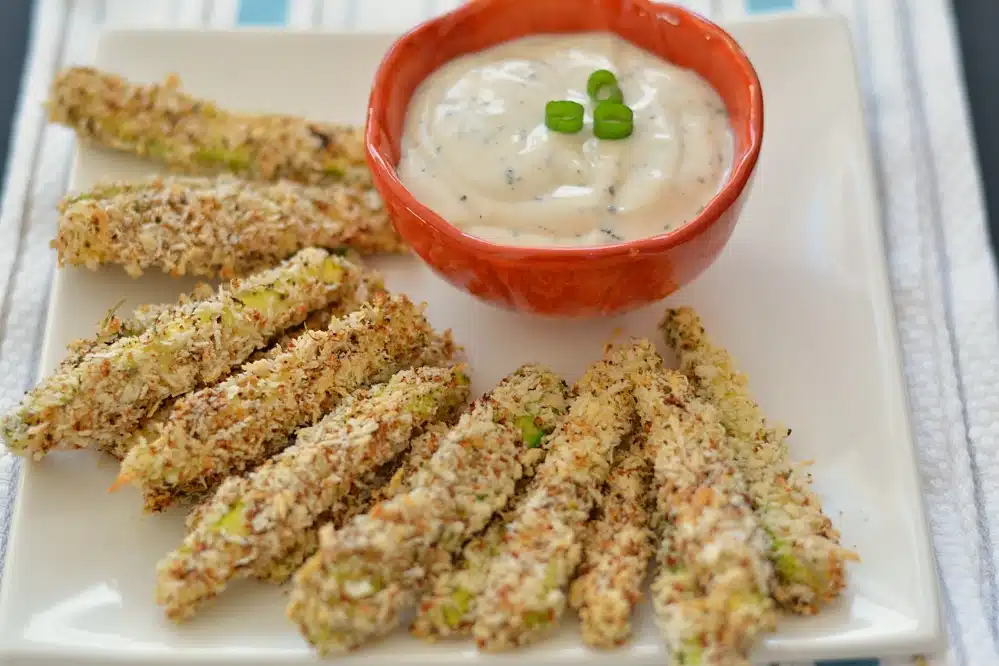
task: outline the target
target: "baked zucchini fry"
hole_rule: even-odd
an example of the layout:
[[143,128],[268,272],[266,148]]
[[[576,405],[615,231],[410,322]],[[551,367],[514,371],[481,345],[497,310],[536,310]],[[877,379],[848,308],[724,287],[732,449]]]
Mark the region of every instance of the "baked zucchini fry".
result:
[[[427,586],[429,591],[420,599],[418,613],[410,628],[412,634],[429,642],[446,639],[470,636],[476,616],[478,598],[484,588],[490,560],[498,553],[504,536],[509,516],[501,514],[495,517],[483,532],[476,535],[464,545],[454,561],[433,572],[432,579]],[[523,499],[523,493],[519,498],[516,494],[509,504],[516,507]]]
[[[254,361],[224,381],[180,398],[156,438],[133,448],[123,462],[117,486],[130,481],[142,490],[147,511],[160,511],[179,496],[205,492],[229,475],[241,474],[287,446],[294,430],[314,423],[333,408],[341,398],[366,385],[385,381],[398,371],[422,362],[429,347],[450,354],[449,335],[438,336],[423,315],[423,307],[415,305],[404,296],[386,297],[376,296],[375,301],[332,323],[328,330],[305,332],[275,357]],[[438,358],[434,366],[447,359]]]
[[[654,459],[654,484],[656,495],[656,523],[667,526],[670,544],[660,550],[659,573],[671,582],[680,571],[692,577],[693,599],[681,601],[682,608],[673,608],[666,598],[655,603],[662,632],[676,665],[688,663],[690,648],[697,647],[700,664],[721,666],[749,664],[748,656],[761,634],[775,630],[776,612],[770,594],[774,571],[768,558],[770,542],[753,511],[745,483],[714,407],[692,397],[686,377],[658,366],[634,375],[636,403],[649,456]],[[681,625],[692,613],[712,620],[693,629]],[[653,589],[662,590],[670,586],[659,582]]]
[[[370,487],[370,507],[413,489],[412,484],[421,470],[425,469],[445,438],[457,421],[457,420],[440,421],[431,425],[425,433],[415,439],[399,465],[387,471],[385,483],[373,483]],[[342,526],[355,516],[368,511],[358,511],[353,502],[349,502],[344,506],[338,508],[336,519],[326,522],[339,522]]]
[[449,562],[445,562],[432,573],[426,587],[428,591],[420,600],[418,613],[410,628],[411,634],[431,642],[444,638],[470,636],[475,618],[478,596],[483,589],[490,559],[497,553],[508,522],[528,494],[537,468],[547,453],[550,441],[540,429],[532,428],[530,419],[522,423],[525,440],[536,445],[521,448],[519,452],[522,473],[512,497],[505,508],[491,519],[485,530],[469,539]]
[[[197,501],[187,515],[185,522],[187,532],[193,531],[202,520],[204,516],[213,504],[213,494],[208,494]],[[388,482],[389,477],[394,473],[395,469],[392,465],[388,465],[383,469],[378,471],[367,480],[374,484],[381,485]],[[414,440],[410,450],[420,440],[443,427],[446,433],[448,426],[442,426],[440,422],[436,422],[427,427],[427,431]],[[349,499],[345,498],[335,506],[343,506]],[[285,350],[279,348],[275,348],[275,355]],[[378,476],[385,476],[383,480]],[[408,451],[406,457],[410,456]],[[365,390],[359,389],[358,392]]]
[[593,648],[612,648],[624,644],[631,636],[631,616],[639,600],[653,550],[647,507],[649,496],[651,471],[641,443],[633,441],[618,447],[597,514],[589,523],[583,545],[583,558],[576,578],[570,586],[569,603],[580,615],[583,640]]
[[209,284],[199,283],[191,292],[182,294],[175,303],[139,305],[127,318],[120,317],[117,312],[125,300],[120,301],[109,309],[103,319],[99,322],[96,333],[92,338],[78,339],[69,343],[66,356],[52,374],[54,375],[73,371],[90,354],[105,350],[120,339],[140,335],[156,322],[162,316],[182,314],[184,305],[194,302],[209,299],[214,295],[214,290]]
[[[370,273],[362,278],[362,288],[338,302],[331,308],[324,308],[310,313],[303,324],[287,330],[276,338],[269,347],[259,349],[251,354],[244,365],[263,358],[272,358],[284,351],[290,342],[306,331],[327,328],[333,318],[342,316],[359,308],[361,303],[373,297],[366,284],[377,277]],[[159,430],[168,419],[179,396],[165,400],[154,413],[143,421],[131,434],[114,442],[110,447],[101,448],[121,462],[134,446],[157,437]]]
[[164,606],[168,618],[178,621],[189,619],[200,603],[219,594],[231,578],[250,574],[257,561],[281,559],[297,546],[297,537],[347,494],[356,483],[399,455],[409,444],[414,434],[434,421],[451,416],[467,399],[469,381],[462,366],[447,368],[424,368],[399,372],[390,381],[347,397],[337,409],[314,425],[299,432],[295,443],[245,477],[229,477],[217,490],[205,514],[179,547],[157,566],[156,602]]
[[564,611],[566,603],[566,589],[580,560],[584,527],[592,508],[598,504],[616,447],[631,430],[635,411],[629,372],[656,351],[648,342],[609,346],[602,360],[591,365],[577,383],[567,416],[552,434],[549,453],[539,468],[534,486],[508,526],[501,551],[490,563],[485,586],[479,598],[473,633],[480,649],[492,652],[511,648],[538,640],[553,628]]
[[327,306],[354,293],[361,277],[361,270],[349,262],[319,249],[312,248],[302,251],[279,266],[221,288],[211,299],[192,302],[169,311],[171,316],[160,316],[139,335],[121,338],[105,348],[87,353],[77,365],[44,379],[2,423],[2,433],[13,453],[40,458],[53,448],[109,447],[129,434],[165,400],[219,379],[282,331],[301,323],[310,311]]
[[275,183],[254,182],[223,176],[212,178],[161,178],[135,183],[105,183],[85,193],[69,196],[61,203],[57,235],[51,244],[58,252],[59,265],[74,265],[95,269],[104,264],[120,264],[135,278],[150,268],[175,276],[190,275],[230,278],[272,266],[304,247],[351,248],[364,254],[404,252],[404,245],[395,231],[376,191],[368,185],[344,183],[315,188],[287,181]]
[[287,614],[321,653],[345,651],[386,633],[398,625],[402,611],[413,605],[425,586],[428,574],[458,549],[472,535],[483,529],[494,513],[502,509],[510,497],[521,474],[519,455],[522,448],[537,446],[544,433],[551,430],[565,406],[565,384],[560,378],[540,366],[525,366],[505,378],[491,393],[477,401],[443,440],[428,464],[412,481],[412,490],[379,504],[338,531],[327,525],[320,531],[320,549],[296,574]]
[[319,548],[319,527],[331,523],[337,530],[358,515],[366,513],[377,503],[409,490],[409,484],[418,470],[427,463],[450,428],[447,422],[439,421],[431,424],[424,433],[414,439],[401,461],[395,460],[373,473],[363,477],[309,528],[297,535],[298,541],[284,556],[272,560],[261,559],[254,564],[253,575],[260,580],[279,585],[287,582],[299,567]]
[[[656,529],[659,539],[656,560],[659,564],[651,589],[651,594],[656,620],[669,651],[668,666],[705,666],[714,663],[711,658],[720,654],[718,647],[724,642],[714,638],[710,632],[724,631],[726,624],[725,609],[706,597],[692,570],[683,567],[678,561],[673,544],[673,527],[667,523]],[[714,652],[705,656],[706,647],[714,648]]]
[[748,392],[746,377],[737,371],[728,352],[711,342],[697,314],[690,308],[668,310],[660,325],[668,341],[678,352],[682,371],[688,378],[697,397],[715,406],[747,483],[752,503],[772,541],[771,558],[778,573],[773,595],[783,609],[806,615],[817,613],[820,606],[838,597],[845,585],[845,563],[859,558],[840,545],[840,535],[822,509],[820,498],[810,489],[811,479],[807,472],[790,460],[786,440],[789,430],[770,424]]
[[180,90],[180,80],[174,75],[161,84],[137,84],[110,73],[87,67],[72,67],[61,71],[55,78],[47,105],[49,120],[73,129],[81,140],[155,160],[178,172],[195,176],[228,172],[247,179],[272,181],[282,179],[323,186],[345,181],[370,181],[363,149],[363,127],[315,122],[292,116],[242,113],[223,109],[211,101],[194,97]]
[[[160,316],[170,316],[184,311],[177,309],[178,303],[181,307],[187,303],[211,298],[215,291],[209,285],[203,283],[196,286],[192,294],[182,294],[176,304],[152,304],[140,306],[126,319],[119,318],[115,312],[122,302],[111,308],[98,327],[98,331],[93,338],[75,340],[67,346],[67,355],[53,373],[53,376],[74,372],[82,361],[90,354],[98,354],[123,338],[138,336],[154,324]],[[108,442],[102,442],[98,449],[111,455],[120,461],[135,442],[137,434],[133,432],[131,435]],[[175,398],[169,398],[162,404],[171,406]],[[145,430],[140,423],[139,432]],[[162,408],[155,413],[162,412]]]

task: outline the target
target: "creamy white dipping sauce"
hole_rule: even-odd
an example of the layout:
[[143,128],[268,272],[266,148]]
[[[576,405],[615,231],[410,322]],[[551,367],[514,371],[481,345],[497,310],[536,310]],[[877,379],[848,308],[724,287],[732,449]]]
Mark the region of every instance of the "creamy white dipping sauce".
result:
[[[599,246],[659,235],[695,217],[725,183],[732,158],[732,137],[727,111],[718,93],[695,72],[680,68],[608,32],[564,35],[542,35],[519,39],[451,61],[430,75],[415,92],[407,111],[398,175],[407,188],[424,204],[468,234],[504,244],[527,246]],[[589,75],[600,68],[615,73],[626,104],[634,110],[633,135],[621,140],[599,140],[592,133],[593,104],[586,91]],[[585,126],[577,134],[563,134],[546,128],[545,105],[550,100],[575,100],[585,107]]]

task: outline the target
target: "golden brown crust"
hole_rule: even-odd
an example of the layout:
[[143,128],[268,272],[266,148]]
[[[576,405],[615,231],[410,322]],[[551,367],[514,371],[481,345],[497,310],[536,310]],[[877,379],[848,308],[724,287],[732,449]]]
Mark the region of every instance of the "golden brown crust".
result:
[[274,268],[231,283],[212,296],[160,311],[140,334],[116,338],[115,342],[90,349],[76,363],[63,365],[28,394],[18,409],[4,418],[2,432],[13,453],[40,458],[53,448],[111,447],[129,434],[164,401],[220,379],[282,332],[303,322],[311,311],[328,306],[341,299],[352,298],[361,280],[361,268],[318,248],[308,248]]
[[653,462],[655,495],[654,522],[664,535],[658,550],[657,572],[653,587],[653,601],[659,626],[676,664],[695,663],[705,666],[748,666],[749,653],[761,634],[775,630],[776,616],[770,594],[774,572],[768,559],[770,544],[749,501],[746,483],[728,446],[726,434],[713,407],[692,397],[685,376],[653,366],[635,375],[637,409],[642,423],[645,452]]
[[810,475],[790,460],[787,444],[788,430],[769,421],[750,394],[746,377],[737,371],[728,351],[711,343],[697,314],[690,307],[668,310],[660,325],[668,341],[679,354],[682,371],[687,377],[696,396],[717,408],[719,417],[729,436],[729,445],[735,450],[737,462],[748,485],[749,496],[772,543],[771,556],[778,576],[773,593],[781,607],[796,613],[810,615],[818,612],[822,605],[838,597],[845,586],[845,564],[858,556],[839,545],[840,535],[822,509],[821,500],[812,490]]
[[427,361],[427,349],[441,348],[448,357],[453,348],[432,329],[419,307],[403,296],[380,298],[341,319],[335,320],[327,330],[306,332],[276,356],[255,361],[223,382],[182,397],[155,438],[133,448],[123,462],[121,478],[142,488],[148,510],[161,510],[179,496],[209,489],[224,478],[253,467],[287,446],[289,437],[297,428],[312,424],[335,406],[341,397],[369,384],[386,380],[397,371]]
[[218,594],[232,577],[252,574],[259,564],[283,559],[298,545],[300,536],[306,532],[364,479],[392,460],[407,447],[414,434],[437,419],[449,417],[467,400],[469,382],[462,366],[447,368],[423,368],[399,372],[388,382],[349,396],[336,410],[311,427],[298,432],[295,443],[244,477],[231,477],[222,483],[179,549],[158,564],[157,600],[172,620],[186,620],[201,602]]
[[620,646],[630,638],[632,632],[631,619],[634,609],[642,597],[641,590],[652,554],[652,539],[647,508],[651,470],[640,442],[629,442],[616,450],[615,462],[608,476],[601,504],[588,525],[583,545],[583,558],[575,579],[570,586],[570,604],[579,613],[584,641],[592,647],[609,648]]
[[534,486],[508,526],[502,548],[490,563],[485,587],[478,601],[477,615],[473,631],[478,648],[488,651],[502,651],[537,641],[552,631],[566,608],[566,590],[580,560],[586,522],[593,507],[600,501],[603,485],[611,465],[615,449],[631,430],[635,413],[632,386],[628,378],[632,367],[643,364],[646,357],[656,352],[649,342],[644,342],[609,347],[603,360],[591,365],[577,384],[568,414],[551,436],[550,452],[538,470]]
[[60,265],[75,265],[95,269],[106,264],[120,264],[133,278],[152,268],[174,276],[189,275],[230,278],[272,266],[304,247],[321,247],[333,250],[350,248],[365,254],[406,252],[404,245],[394,229],[376,191],[369,184],[337,183],[322,187],[307,186],[287,181],[272,183],[247,181],[228,176],[212,177],[159,177],[142,182],[106,182],[88,191],[67,197],[60,205],[59,227],[51,246],[57,250]]
[[156,160],[181,173],[199,175],[229,172],[248,179],[273,181],[281,178],[318,186],[348,181],[370,182],[363,149],[363,127],[317,122],[287,115],[242,113],[223,109],[210,100],[200,99],[180,90],[180,80],[174,75],[162,83],[150,84],[134,83],[114,74],[87,67],[71,67],[59,72],[52,86],[47,106],[50,121],[72,128],[82,140]]
[[320,532],[320,550],[297,572],[288,614],[309,641],[323,653],[352,649],[396,627],[404,610],[414,604],[427,582],[428,574],[457,551],[466,540],[484,528],[494,514],[508,502],[522,473],[520,461],[522,449],[534,444],[533,431],[524,424],[525,419],[542,431],[550,429],[564,409],[564,382],[548,370],[538,366],[525,366],[505,378],[492,392],[475,403],[441,443],[428,464],[411,483],[413,490],[381,503],[337,531],[328,526]]

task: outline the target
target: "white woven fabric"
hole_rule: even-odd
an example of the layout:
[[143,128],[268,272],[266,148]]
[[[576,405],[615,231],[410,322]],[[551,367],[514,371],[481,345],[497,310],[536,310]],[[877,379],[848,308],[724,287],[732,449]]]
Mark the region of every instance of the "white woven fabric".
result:
[[[717,20],[735,19],[750,11],[794,4],[798,11],[825,9],[841,12],[852,20],[884,215],[892,281],[927,506],[939,564],[950,639],[949,651],[921,662],[952,666],[986,666],[999,663],[999,417],[999,321],[995,266],[985,230],[985,218],[953,21],[948,0],[688,0],[683,3]],[[54,258],[47,244],[55,233],[55,204],[66,186],[72,148],[70,134],[45,127],[40,106],[54,71],[66,63],[88,62],[100,25],[165,25],[212,28],[231,27],[241,15],[241,0],[36,0],[31,49],[25,69],[20,108],[14,130],[0,217],[0,409],[7,410],[35,382]],[[284,23],[290,28],[400,30],[457,4],[461,0],[288,0]],[[9,454],[0,452],[0,565],[6,550],[8,526],[19,465]],[[883,666],[921,663],[908,658],[880,660]]]

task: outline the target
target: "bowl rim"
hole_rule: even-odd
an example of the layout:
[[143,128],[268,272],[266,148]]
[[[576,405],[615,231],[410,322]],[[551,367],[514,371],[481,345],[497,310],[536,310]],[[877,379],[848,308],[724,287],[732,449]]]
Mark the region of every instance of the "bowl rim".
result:
[[744,122],[748,128],[749,144],[740,158],[734,161],[724,184],[695,217],[669,232],[615,244],[595,246],[530,246],[508,245],[491,241],[466,233],[421,202],[399,179],[395,165],[378,147],[382,135],[385,101],[395,63],[412,43],[442,24],[481,10],[484,3],[480,0],[469,2],[418,25],[398,38],[384,56],[376,72],[368,103],[364,143],[369,168],[381,177],[382,185],[409,210],[434,230],[475,255],[516,260],[559,261],[578,259],[612,259],[657,254],[683,244],[707,231],[736,203],[749,183],[758,161],[763,139],[764,123],[763,93],[757,72],[748,56],[733,36],[717,24],[690,10],[676,4],[654,2],[650,0],[626,0],[651,16],[665,16],[672,21],[678,16],[692,23],[711,40],[722,43],[729,56],[728,65],[737,68],[748,82],[749,107]]

